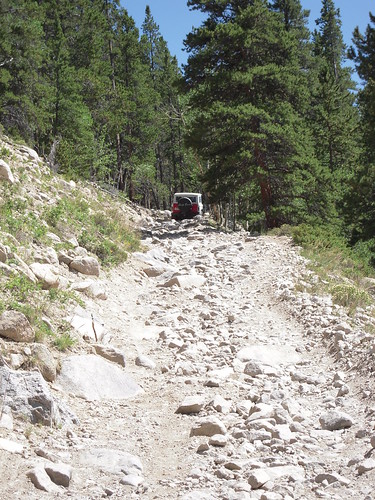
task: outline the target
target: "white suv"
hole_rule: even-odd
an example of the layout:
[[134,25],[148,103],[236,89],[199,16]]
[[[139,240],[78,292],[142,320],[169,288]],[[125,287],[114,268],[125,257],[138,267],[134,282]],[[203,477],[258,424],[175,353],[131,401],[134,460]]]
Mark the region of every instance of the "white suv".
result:
[[175,193],[174,196],[172,208],[172,218],[178,220],[192,218],[197,215],[203,215],[203,210],[202,195],[199,193],[193,193],[183,192],[181,193]]

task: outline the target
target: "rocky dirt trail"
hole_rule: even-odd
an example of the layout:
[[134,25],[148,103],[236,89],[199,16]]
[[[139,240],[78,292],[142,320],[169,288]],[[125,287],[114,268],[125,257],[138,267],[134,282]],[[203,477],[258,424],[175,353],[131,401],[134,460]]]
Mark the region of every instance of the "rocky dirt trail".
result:
[[[64,401],[78,417],[79,424],[57,429],[38,427],[23,438],[23,454],[9,454],[8,466],[3,458],[2,497],[95,499],[99,498],[271,500],[328,498],[333,499],[373,499],[375,462],[373,458],[375,409],[372,403],[371,380],[352,368],[372,347],[372,340],[360,333],[362,322],[372,319],[365,310],[352,322],[326,297],[294,293],[294,284],[306,277],[305,261],[286,237],[251,237],[246,232],[227,233],[213,229],[203,219],[178,223],[160,216],[159,220],[146,217],[142,228],[146,252],[133,255],[127,263],[106,276],[107,301],[88,300],[87,309],[101,319],[108,343],[126,355],[126,373],[143,389],[127,399],[84,399],[53,385],[54,395]],[[55,464],[64,463],[73,471],[69,487],[55,486],[41,492],[27,478],[27,470],[45,462]],[[87,343],[87,353],[93,353],[93,345]],[[92,384],[103,383],[93,377]]]

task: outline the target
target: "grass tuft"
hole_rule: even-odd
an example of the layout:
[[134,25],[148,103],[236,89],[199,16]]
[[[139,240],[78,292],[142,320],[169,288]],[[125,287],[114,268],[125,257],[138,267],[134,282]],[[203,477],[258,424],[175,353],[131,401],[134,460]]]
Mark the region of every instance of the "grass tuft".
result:
[[370,254],[350,248],[344,238],[338,234],[335,228],[324,226],[317,227],[303,224],[293,228],[291,232],[294,243],[302,247],[302,253],[311,263],[311,268],[318,279],[309,290],[319,294],[329,293],[335,303],[348,309],[349,314],[353,314],[357,307],[365,307],[373,304],[373,300],[363,284],[365,277],[374,277],[375,272],[371,264]]

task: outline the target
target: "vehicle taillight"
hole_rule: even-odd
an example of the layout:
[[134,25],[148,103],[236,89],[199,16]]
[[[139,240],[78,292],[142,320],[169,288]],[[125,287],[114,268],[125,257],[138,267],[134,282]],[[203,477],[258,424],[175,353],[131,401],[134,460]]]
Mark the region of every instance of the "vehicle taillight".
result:
[[192,206],[192,212],[197,213],[198,213],[198,205],[197,203],[193,203]]
[[175,212],[179,212],[178,203],[173,203],[172,211]]

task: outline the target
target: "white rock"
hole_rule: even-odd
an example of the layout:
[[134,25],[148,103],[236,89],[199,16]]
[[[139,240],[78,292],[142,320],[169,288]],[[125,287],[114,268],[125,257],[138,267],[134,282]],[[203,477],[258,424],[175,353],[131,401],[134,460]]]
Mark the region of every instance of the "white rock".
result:
[[261,403],[259,403],[251,407],[249,416],[248,420],[250,421],[260,419],[269,418],[274,416],[275,412],[275,410],[273,406],[267,404]]
[[52,481],[42,465],[40,465],[31,470],[27,472],[27,475],[36,488],[48,492],[59,492],[60,488],[54,483]]
[[375,469],[375,460],[370,458],[363,461],[357,466],[357,470],[359,474],[364,474],[364,473],[369,471]]
[[163,287],[170,288],[175,285],[179,287],[184,289],[195,288],[199,288],[204,284],[206,280],[203,276],[197,275],[180,275],[172,278],[163,284],[159,285]]
[[24,448],[22,444],[4,438],[0,438],[0,449],[7,451],[11,453],[20,454],[22,454]]
[[226,434],[227,431],[225,426],[220,420],[215,417],[205,417],[198,421],[191,430],[190,436],[212,436],[216,434]]
[[0,181],[6,181],[10,183],[10,184],[14,184],[15,180],[11,170],[9,166],[4,160],[0,159]]
[[266,483],[270,481],[270,477],[264,469],[256,469],[251,472],[248,478],[248,481],[252,489],[252,490],[256,490],[260,488]]
[[289,427],[289,425],[285,424],[278,424],[280,425],[276,425],[273,431],[273,437],[284,441],[289,442],[293,439],[295,438]]
[[37,262],[30,265],[31,270],[37,278],[39,282],[41,282],[43,289],[48,290],[54,288],[58,288],[60,282],[58,269],[54,267],[49,264],[42,264]]
[[209,445],[219,447],[225,447],[228,441],[228,437],[225,435],[220,434],[216,434],[212,436],[211,436],[209,440]]
[[186,397],[178,408],[176,412],[177,413],[185,414],[198,413],[204,407],[205,403],[205,398],[201,396],[189,396],[187,397]]
[[16,370],[21,367],[24,362],[24,357],[21,355],[23,354],[15,353],[11,353],[9,357],[10,357],[10,367]]
[[328,430],[330,431],[339,430],[351,427],[353,424],[353,420],[351,416],[343,412],[337,411],[333,411],[323,414],[319,419],[322,429]]
[[56,381],[57,386],[67,391],[85,399],[91,401],[106,399],[126,399],[142,392],[142,390],[136,383],[131,376],[126,373],[119,367],[97,356],[91,355],[79,355],[66,358],[62,363],[61,370]]
[[56,464],[52,463],[44,466],[45,470],[50,478],[55,484],[67,487],[69,486],[72,475],[72,467],[68,465],[61,463]]
[[9,430],[13,430],[14,427],[13,422],[13,418],[11,410],[8,406],[3,406],[2,411],[0,417],[0,428],[8,429]]
[[219,395],[215,395],[214,399],[210,402],[210,406],[211,406],[217,411],[220,413],[225,413],[223,414],[229,413],[230,410],[232,405],[232,402],[225,399],[221,396]]
[[144,478],[142,476],[134,474],[128,474],[123,477],[120,482],[123,485],[131,486],[133,487],[137,487],[144,482]]
[[135,364],[138,366],[141,366],[145,368],[151,369],[155,369],[156,367],[156,363],[150,358],[149,357],[142,354],[141,354],[137,356],[135,360]]

